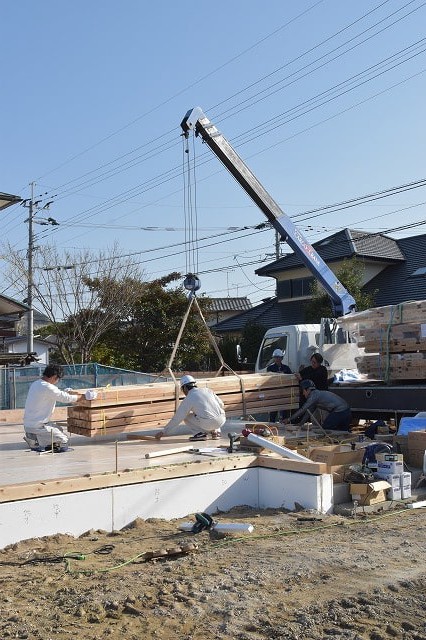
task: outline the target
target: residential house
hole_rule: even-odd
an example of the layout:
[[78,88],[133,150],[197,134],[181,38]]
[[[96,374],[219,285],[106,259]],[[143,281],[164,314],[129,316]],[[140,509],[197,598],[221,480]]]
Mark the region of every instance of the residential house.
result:
[[252,306],[252,304],[247,297],[227,297],[223,298],[211,298],[208,310],[204,312],[207,325],[211,328],[212,327],[223,321],[228,320],[236,315],[249,310]]
[[[426,299],[426,234],[404,238],[397,240],[383,234],[375,234],[349,229],[344,229],[315,243],[313,247],[333,271],[337,272],[345,259],[356,258],[364,264],[363,288],[367,293],[375,292],[375,306],[401,303],[402,301]],[[253,322],[261,325],[268,329],[274,326],[305,323],[305,306],[310,297],[310,288],[314,277],[296,254],[292,253],[256,270],[256,274],[263,277],[273,277],[276,281],[276,296],[265,300],[248,311],[216,325],[214,330],[219,334],[240,335],[247,322]]]

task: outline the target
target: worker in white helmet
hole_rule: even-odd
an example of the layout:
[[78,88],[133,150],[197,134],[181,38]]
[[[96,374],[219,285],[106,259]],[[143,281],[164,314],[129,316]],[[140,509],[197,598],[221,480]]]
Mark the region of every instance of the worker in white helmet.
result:
[[189,431],[193,434],[189,439],[191,441],[201,441],[209,438],[216,439],[220,438],[221,433],[221,429],[226,419],[223,401],[209,388],[197,388],[195,379],[189,375],[184,375],[180,381],[180,385],[185,397],[180,404],[174,415],[164,429],[156,434],[156,438],[160,440],[163,436],[172,435],[177,435],[184,430]]
[[[277,373],[292,374],[290,367],[283,363],[284,352],[278,348],[273,351],[272,355],[273,361],[267,368],[267,372],[273,373]],[[269,422],[275,423],[277,419],[278,411],[272,411],[269,415]],[[282,422],[289,416],[289,412],[286,410],[280,410],[280,422]]]

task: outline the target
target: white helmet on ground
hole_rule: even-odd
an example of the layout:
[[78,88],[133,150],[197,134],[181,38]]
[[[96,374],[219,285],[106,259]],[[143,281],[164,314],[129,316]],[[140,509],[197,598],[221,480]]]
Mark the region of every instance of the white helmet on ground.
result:
[[196,380],[190,375],[184,375],[180,380],[180,387],[182,388],[185,386],[191,385],[195,385],[196,384]]
[[278,357],[282,358],[284,355],[283,351],[280,349],[275,349],[273,352],[272,357]]

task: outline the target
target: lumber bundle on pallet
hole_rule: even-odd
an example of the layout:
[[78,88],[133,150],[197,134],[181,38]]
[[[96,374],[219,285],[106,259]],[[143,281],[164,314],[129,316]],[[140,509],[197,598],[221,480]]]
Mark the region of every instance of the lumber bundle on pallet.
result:
[[417,301],[375,308],[353,314],[342,319],[342,326],[355,328],[358,338],[358,345],[364,348],[365,355],[357,359],[358,370],[370,378],[392,381],[426,380],[426,301]]
[[369,327],[379,324],[387,326],[409,323],[426,323],[426,300],[420,301],[406,302],[396,305],[389,305],[370,309],[345,316],[339,319],[339,324],[345,325],[358,324],[362,327],[364,323]]
[[426,379],[426,353],[392,353],[387,356],[382,354],[373,354],[363,356],[357,364],[359,372],[367,374],[371,378],[387,380],[422,380]]
[[359,346],[364,348],[366,353],[382,353],[386,352],[393,353],[402,353],[409,352],[426,351],[426,333],[421,323],[405,323],[397,325],[383,326],[378,325],[372,328],[365,328],[360,331]]
[[[81,403],[68,407],[68,432],[91,437],[97,435],[146,430],[165,426],[173,415],[177,406],[184,396],[172,381],[142,385],[134,385],[97,389],[97,398],[93,400],[85,400]],[[197,387],[209,387],[224,401],[226,416],[240,416],[285,409],[298,409],[299,392],[297,378],[292,374],[271,374],[251,374],[201,379],[197,381]]]

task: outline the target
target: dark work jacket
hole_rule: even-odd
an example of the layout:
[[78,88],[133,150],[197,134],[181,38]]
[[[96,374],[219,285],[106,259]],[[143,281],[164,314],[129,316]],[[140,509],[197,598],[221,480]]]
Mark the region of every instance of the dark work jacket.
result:
[[275,363],[273,363],[267,367],[267,372],[275,372],[280,373],[291,374],[292,372],[290,368],[286,365],[281,363],[281,365],[279,365]]
[[327,369],[324,365],[320,365],[319,367],[315,369],[311,366],[306,367],[300,371],[301,378],[304,380],[308,380],[308,379],[313,381],[317,389],[322,390],[328,390],[328,373]]
[[320,391],[314,388],[309,394],[309,395],[300,409],[293,414],[292,419],[297,421],[300,418],[309,410],[312,412],[317,408],[325,410],[329,412],[339,412],[346,411],[350,408],[347,402],[332,392],[326,391]]

